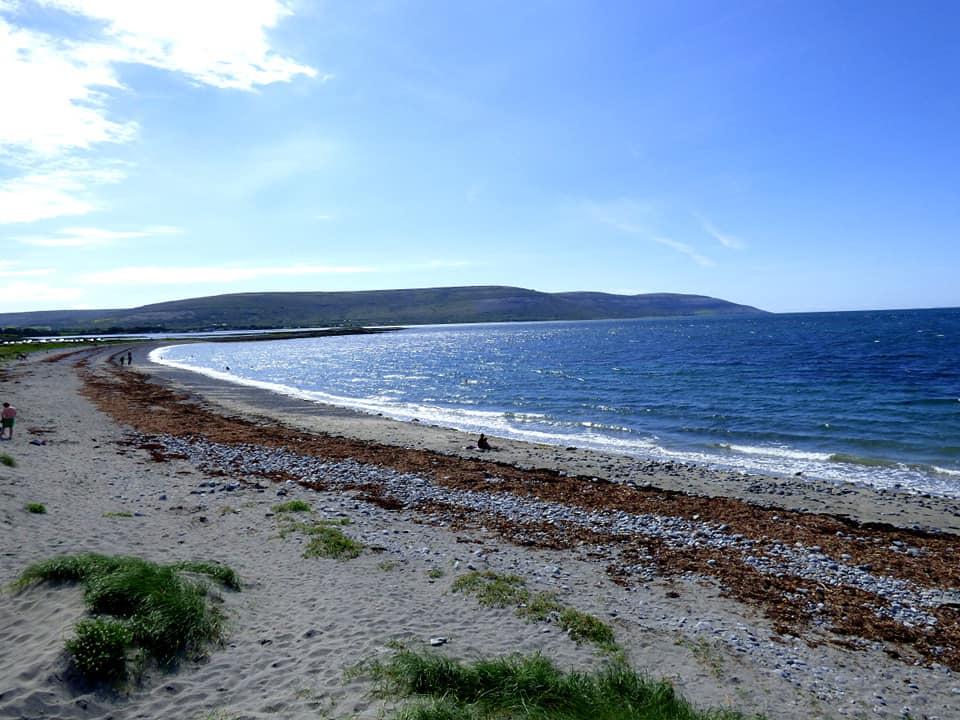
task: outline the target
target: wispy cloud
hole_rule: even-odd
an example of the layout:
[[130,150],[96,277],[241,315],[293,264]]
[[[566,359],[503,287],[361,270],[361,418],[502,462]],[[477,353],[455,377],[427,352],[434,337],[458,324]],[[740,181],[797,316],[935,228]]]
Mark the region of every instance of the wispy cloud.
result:
[[92,196],[91,189],[98,186],[119,182],[124,178],[124,173],[118,169],[107,167],[93,168],[80,163],[67,163],[57,170],[43,165],[37,171],[0,182],[0,224],[27,223],[62,216],[87,214],[97,209],[98,205]]
[[180,228],[169,226],[149,226],[141,229],[120,231],[89,227],[73,227],[61,229],[50,235],[38,236],[20,236],[13,239],[22,244],[40,247],[95,247],[116,244],[118,241],[176,234],[181,232]]
[[[55,217],[87,214],[99,208],[91,187],[91,175],[115,172],[115,168],[86,156],[83,167],[78,167],[78,155],[101,145],[128,143],[141,131],[136,122],[114,118],[110,113],[111,98],[126,91],[116,74],[120,64],[141,64],[184,75],[197,84],[248,91],[267,84],[290,81],[298,76],[317,77],[317,71],[273,50],[267,33],[293,11],[285,0],[166,0],[162,2],[136,2],[129,0],[24,0],[18,3],[0,2],[0,107],[0,162],[16,172],[0,184],[0,223],[23,223]],[[46,14],[61,12],[73,17],[80,37],[67,38],[25,26],[21,19],[39,7]],[[110,182],[121,180],[115,173]]]
[[0,278],[17,277],[32,277],[51,275],[55,270],[49,268],[37,269],[23,269],[25,270],[9,269],[4,266],[0,266]]
[[377,268],[358,266],[336,266],[298,264],[287,266],[245,267],[213,266],[145,266],[123,267],[87,274],[81,277],[83,282],[112,285],[170,285],[216,283],[226,283],[274,277],[288,277],[333,274],[343,274],[376,272]]
[[747,246],[741,239],[728,233],[722,232],[715,227],[711,222],[701,217],[700,222],[705,232],[716,240],[725,247],[732,249],[742,249]]
[[706,267],[712,266],[716,264],[712,259],[702,254],[686,243],[661,236],[657,236],[650,238],[656,242],[672,249],[687,256],[699,265]]
[[706,267],[715,265],[714,261],[687,243],[681,242],[652,231],[647,226],[623,220],[613,216],[608,211],[596,206],[592,206],[592,212],[599,221],[624,233],[636,236],[660,244],[688,257],[697,264]]

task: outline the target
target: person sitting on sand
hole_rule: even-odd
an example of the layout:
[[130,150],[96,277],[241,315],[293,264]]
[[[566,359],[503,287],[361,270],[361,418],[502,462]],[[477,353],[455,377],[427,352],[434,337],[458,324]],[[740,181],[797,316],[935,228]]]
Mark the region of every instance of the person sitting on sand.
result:
[[11,406],[10,402],[4,402],[0,414],[0,439],[4,439],[4,433],[9,431],[7,439],[12,439],[15,420],[17,412],[15,407]]
[[493,449],[486,438],[485,434],[481,433],[477,442],[477,447],[481,450],[489,450]]

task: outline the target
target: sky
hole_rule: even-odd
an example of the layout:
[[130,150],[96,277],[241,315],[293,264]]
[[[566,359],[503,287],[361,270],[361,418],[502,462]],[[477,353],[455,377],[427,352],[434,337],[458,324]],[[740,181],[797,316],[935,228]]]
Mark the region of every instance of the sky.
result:
[[510,285],[545,291],[668,292],[704,294],[777,312],[960,306],[960,6],[953,2],[824,1],[466,0],[0,0],[0,312],[73,308],[124,308],[168,300],[236,292],[357,290],[466,285]]

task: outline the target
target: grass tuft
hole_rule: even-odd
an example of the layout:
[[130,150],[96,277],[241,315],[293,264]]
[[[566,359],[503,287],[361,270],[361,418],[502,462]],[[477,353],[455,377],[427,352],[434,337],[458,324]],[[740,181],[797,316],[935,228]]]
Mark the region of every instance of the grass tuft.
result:
[[525,586],[525,581],[517,575],[502,575],[488,570],[486,571],[472,571],[459,577],[452,585],[453,592],[461,592],[475,596],[480,604],[487,607],[506,607],[525,603],[529,597],[529,592]]
[[133,513],[129,511],[108,511],[103,513],[103,517],[110,518],[130,518],[134,517]]
[[566,607],[561,610],[558,622],[559,626],[577,643],[590,642],[605,650],[614,652],[617,648],[612,628],[595,616],[584,613],[572,608]]
[[271,509],[276,513],[313,512],[310,504],[302,500],[292,500],[287,502],[276,505]]
[[37,514],[45,514],[47,510],[44,504],[36,502],[32,502],[25,505],[25,510],[30,513]]
[[132,640],[132,634],[127,623],[113,619],[96,618],[80,620],[75,627],[75,636],[66,642],[66,648],[72,656],[78,669],[84,676],[110,681],[120,680],[126,676],[127,653]]
[[313,522],[297,522],[284,518],[279,524],[279,537],[285,538],[292,533],[297,532],[304,534],[310,539],[303,554],[304,558],[321,557],[341,560],[357,558],[363,550],[363,545],[344,534],[338,527],[351,525],[352,521],[348,518],[326,519]]
[[240,590],[241,586],[239,577],[235,571],[228,566],[222,564],[204,561],[184,561],[175,564],[173,567],[178,570],[188,572],[205,575],[215,580],[226,588],[233,590]]
[[614,652],[618,649],[612,628],[596,617],[561,604],[553,593],[541,593],[531,596],[523,579],[515,575],[503,575],[488,571],[472,571],[457,578],[452,587],[454,591],[474,595],[481,605],[492,607],[516,606],[518,616],[532,622],[556,622],[576,643],[591,642],[606,652]]
[[516,656],[464,664],[436,654],[401,650],[388,660],[367,666],[381,693],[388,697],[412,698],[414,702],[401,708],[397,720],[501,720],[542,720],[546,718],[562,720],[739,720],[744,716],[734,711],[698,711],[676,693],[670,683],[653,681],[638,674],[620,660],[592,673],[563,672],[542,655]]
[[13,585],[17,590],[38,582],[78,582],[83,586],[85,603],[97,617],[77,624],[75,637],[66,644],[80,672],[94,681],[113,681],[126,675],[126,658],[135,647],[162,666],[170,666],[184,653],[198,650],[222,637],[222,616],[219,610],[209,604],[207,585],[181,576],[185,572],[207,576],[232,589],[239,589],[239,579],[229,567],[206,562],[185,562],[166,566],[131,557],[84,554],[51,559],[30,565]]
[[14,458],[8,454],[4,453],[0,453],[0,465],[11,467],[16,467],[17,464]]
[[334,527],[318,524],[310,530],[311,539],[304,552],[304,558],[321,557],[341,560],[357,558],[361,553],[362,545]]

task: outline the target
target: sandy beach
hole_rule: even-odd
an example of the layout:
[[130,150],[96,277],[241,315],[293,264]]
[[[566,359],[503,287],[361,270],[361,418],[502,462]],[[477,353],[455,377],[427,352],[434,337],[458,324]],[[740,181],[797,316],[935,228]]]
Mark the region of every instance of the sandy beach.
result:
[[[596,669],[605,659],[590,643],[578,644],[552,622],[524,622],[512,608],[488,608],[451,588],[457,577],[474,569],[517,574],[535,591],[553,592],[563,603],[608,622],[632,667],[670,682],[698,707],[728,707],[773,718],[960,718],[960,504],[952,499],[791,478],[768,478],[493,438],[494,451],[479,452],[468,435],[419,423],[402,423],[236,385],[148,362],[149,345],[119,346],[34,356],[2,368],[3,396],[19,409],[15,438],[0,445],[17,466],[0,466],[0,581],[6,588],[29,563],[60,554],[89,551],[140,556],[154,561],[211,560],[231,565],[242,577],[242,590],[221,594],[228,623],[226,642],[168,674],[153,670],[124,691],[92,689],[76,681],[63,645],[84,609],[78,589],[46,585],[0,595],[0,718],[376,718],[390,712],[365,678],[343,674],[364,660],[387,656],[396,642],[420,649],[443,637],[439,651],[461,659],[540,651],[566,668]],[[303,557],[304,536],[281,534],[275,504],[293,499],[309,502],[316,518],[351,520],[343,530],[366,548],[358,558],[343,561]],[[134,366],[121,369],[112,359],[131,348]],[[26,513],[26,503],[44,503],[47,514]]]

